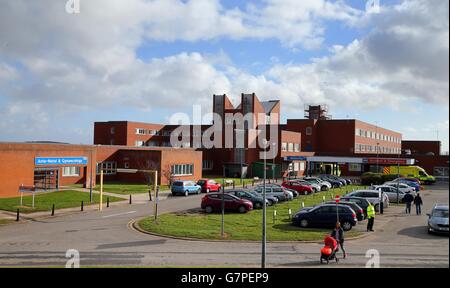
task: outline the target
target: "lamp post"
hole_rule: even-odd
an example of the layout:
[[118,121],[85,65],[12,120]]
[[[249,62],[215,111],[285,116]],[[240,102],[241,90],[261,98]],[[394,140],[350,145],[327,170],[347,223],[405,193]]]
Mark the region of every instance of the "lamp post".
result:
[[265,268],[266,266],[266,204],[265,206],[266,200],[266,167],[267,145],[267,141],[268,140],[264,139],[264,162],[263,183],[263,207],[262,228],[262,249],[261,264],[261,268]]
[[[240,159],[240,184],[243,185],[243,160],[245,153],[245,147],[241,147],[243,148],[237,148],[235,149],[240,149],[239,157]],[[244,129],[235,129],[236,132],[241,132],[242,134],[242,139],[244,139],[244,135],[245,131]],[[245,141],[243,142],[244,146],[245,146]]]

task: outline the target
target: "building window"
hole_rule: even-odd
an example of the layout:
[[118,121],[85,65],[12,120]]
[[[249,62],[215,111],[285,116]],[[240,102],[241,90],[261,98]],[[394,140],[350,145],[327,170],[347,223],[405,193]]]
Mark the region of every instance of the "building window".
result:
[[312,132],[312,127],[306,127],[306,129],[305,134],[309,136],[311,136],[313,131]]
[[110,134],[115,134],[115,127],[111,127],[110,130]]
[[300,162],[300,171],[305,171],[305,162]]
[[178,164],[176,165],[172,165],[171,170],[173,176],[182,176],[193,175],[193,164]]
[[143,141],[135,141],[135,146],[140,147],[141,146],[145,146],[145,142]]
[[300,152],[300,144],[296,143],[294,145],[294,152]]
[[285,151],[283,152],[287,151],[287,143],[283,142],[282,145],[282,151]]
[[203,160],[202,163],[202,169],[205,170],[212,170],[213,168],[213,161],[211,160]]
[[115,162],[103,162],[101,163],[97,163],[97,175],[100,175],[100,169],[102,169],[104,175],[115,175],[117,170],[117,163]]
[[145,135],[146,134],[146,130],[145,129],[137,128],[136,129],[136,134],[139,135]]
[[152,147],[157,147],[158,145],[159,144],[155,141],[149,141],[147,144],[147,146]]
[[293,152],[294,150],[293,145],[294,147],[293,143],[288,143],[288,152]]
[[293,165],[294,163],[293,167],[293,171],[297,172],[298,170],[299,172],[300,167],[299,166],[299,162],[294,162]]
[[65,177],[75,177],[80,176],[80,167],[72,166],[74,167],[63,167],[62,170],[62,176]]
[[354,172],[360,172],[361,170],[361,164],[355,163],[350,163],[349,166],[349,171]]
[[360,136],[360,130],[361,129],[357,128],[355,130],[355,136]]

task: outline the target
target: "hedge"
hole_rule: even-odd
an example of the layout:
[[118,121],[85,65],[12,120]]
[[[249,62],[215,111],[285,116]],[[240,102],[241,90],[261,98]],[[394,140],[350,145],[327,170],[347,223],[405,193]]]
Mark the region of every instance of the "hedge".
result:
[[361,184],[364,185],[380,185],[386,182],[392,181],[398,177],[398,175],[396,174],[389,174],[377,173],[367,172],[362,175],[361,180]]

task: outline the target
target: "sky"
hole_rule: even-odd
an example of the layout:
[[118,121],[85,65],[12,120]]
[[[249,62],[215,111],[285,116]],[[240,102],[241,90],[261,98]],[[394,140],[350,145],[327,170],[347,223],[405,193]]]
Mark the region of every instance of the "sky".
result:
[[441,140],[443,152],[449,149],[449,2],[440,0],[371,0],[373,7],[364,0],[331,1],[325,0],[256,0],[252,1],[222,0],[79,0],[79,13],[67,13],[65,0],[0,0],[0,134],[0,141],[58,141],[72,143],[92,143],[93,123],[97,121],[127,120],[154,123],[168,123],[171,115],[179,112],[192,114],[193,105],[200,105],[204,114],[212,111],[212,94],[227,94],[237,105],[241,93],[256,93],[261,100],[281,100],[282,121],[291,118],[303,118],[305,104],[327,104],[334,119],[354,118],[402,133],[405,140]]

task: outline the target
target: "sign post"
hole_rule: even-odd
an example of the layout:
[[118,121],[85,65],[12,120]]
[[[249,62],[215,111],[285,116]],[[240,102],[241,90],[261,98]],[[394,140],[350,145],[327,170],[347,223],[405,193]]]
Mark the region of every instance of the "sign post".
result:
[[100,168],[100,187],[99,204],[99,211],[102,211],[102,205],[103,189],[103,168]]
[[336,206],[337,218],[337,222],[341,222],[339,220],[339,211],[338,207],[339,209],[338,205],[340,201],[340,197],[341,196],[337,195],[335,197]]

